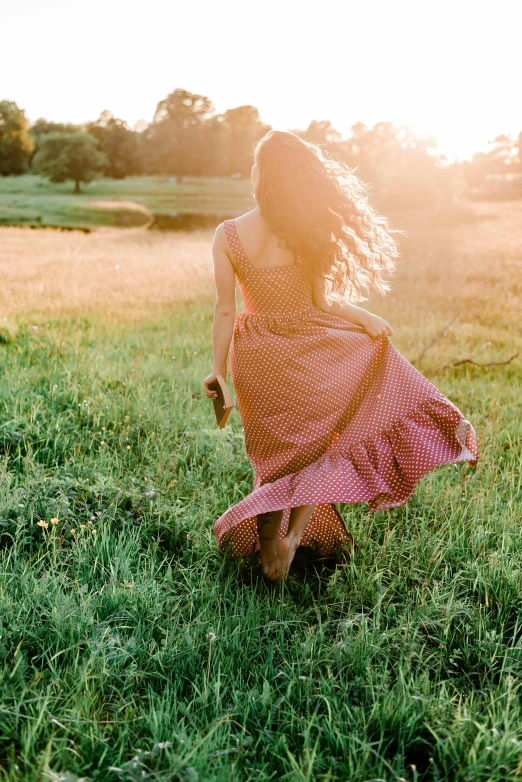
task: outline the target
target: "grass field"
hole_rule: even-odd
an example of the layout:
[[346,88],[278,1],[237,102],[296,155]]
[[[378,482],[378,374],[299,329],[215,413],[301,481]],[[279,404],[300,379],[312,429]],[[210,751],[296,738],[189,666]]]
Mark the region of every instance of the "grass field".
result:
[[404,218],[403,257],[391,296],[368,303],[395,326],[394,344],[410,359],[452,318],[459,316],[426,354],[419,368],[464,411],[478,430],[482,451],[477,471],[449,466],[427,476],[407,507],[371,515],[364,506],[340,508],[358,546],[349,558],[330,564],[301,555],[286,586],[270,589],[253,563],[226,560],[217,554],[211,528],[216,517],[250,490],[252,477],[237,413],[223,432],[216,430],[199,382],[211,368],[210,329],[212,311],[210,233],[156,235],[143,229],[104,229],[88,235],[0,228],[0,309],[0,467],[0,780],[218,780],[365,781],[518,780],[522,775],[522,477],[522,360],[488,368],[443,366],[466,357],[481,362],[507,359],[522,348],[522,203],[503,203]]
[[251,208],[250,182],[227,179],[205,178],[186,178],[180,183],[175,183],[173,179],[165,176],[129,177],[123,180],[101,179],[82,186],[82,194],[74,196],[72,183],[54,184],[34,174],[14,177],[0,177],[0,225],[39,225],[52,227],[131,226],[147,224],[153,214],[163,214],[195,212],[202,214],[234,215]]

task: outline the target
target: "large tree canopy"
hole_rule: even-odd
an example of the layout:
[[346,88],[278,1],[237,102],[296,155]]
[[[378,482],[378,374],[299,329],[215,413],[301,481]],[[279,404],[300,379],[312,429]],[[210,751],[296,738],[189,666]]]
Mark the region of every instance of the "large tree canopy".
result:
[[181,177],[187,175],[228,175],[234,173],[248,174],[252,164],[252,151],[255,144],[270,128],[262,122],[255,107],[247,105],[231,109],[220,115],[213,114],[212,103],[208,98],[182,90],[176,90],[158,103],[153,122],[145,131],[145,164],[148,170],[159,173],[169,173]]
[[330,121],[326,120],[320,121],[312,120],[305,131],[295,131],[300,137],[309,142],[320,145],[329,150],[331,149],[335,150],[335,145],[342,140],[342,136],[332,125]]
[[0,101],[0,175],[22,174],[27,170],[34,145],[29,133],[29,125],[23,110],[19,109],[15,102],[8,101]]
[[522,173],[522,131],[515,140],[504,134],[498,136],[489,142],[489,149],[484,152],[479,152],[474,155],[471,161],[465,161],[459,165],[464,180],[469,188],[475,190],[475,193],[482,191],[490,196],[515,197],[521,193]]
[[146,157],[149,169],[156,173],[166,173],[180,176],[201,174],[200,155],[204,141],[204,122],[211,117],[213,109],[211,101],[207,98],[178,88],[158,104],[153,121],[145,131]]
[[40,118],[30,127],[30,134],[37,143],[40,137],[55,133],[70,133],[81,130],[80,126],[69,123],[60,123],[47,120],[44,118]]
[[131,131],[123,120],[115,118],[110,111],[104,111],[96,122],[87,124],[86,129],[97,141],[107,160],[104,172],[106,176],[120,180],[126,176],[139,173],[141,169],[141,165],[138,133]]
[[254,107],[249,105],[244,105],[226,111],[221,118],[223,126],[226,151],[226,157],[223,161],[224,172],[230,174],[235,173],[248,174],[252,165],[252,156],[253,148],[260,138],[270,130],[270,126],[266,125],[261,121],[258,110]]
[[101,173],[107,165],[107,160],[105,156],[99,149],[96,140],[86,132],[77,131],[72,133],[55,133],[42,137],[39,144],[39,148],[33,160],[33,167],[35,172],[47,177],[52,181],[57,183],[72,180],[75,184],[75,193],[81,193],[80,184],[84,182],[89,182]]
[[448,197],[448,190],[451,186],[450,179],[446,174],[443,157],[433,154],[436,144],[434,138],[417,136],[409,126],[396,126],[390,122],[379,122],[371,128],[360,122],[352,126],[350,137],[335,144],[337,154],[356,170],[357,175],[372,186],[372,198],[378,201],[381,209],[423,208]]

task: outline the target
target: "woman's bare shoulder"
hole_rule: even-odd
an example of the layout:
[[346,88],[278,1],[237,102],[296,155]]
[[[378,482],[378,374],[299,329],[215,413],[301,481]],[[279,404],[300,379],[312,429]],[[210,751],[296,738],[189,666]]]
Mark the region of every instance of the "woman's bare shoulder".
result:
[[243,225],[248,228],[254,228],[262,225],[263,221],[258,207],[256,207],[251,210],[235,218],[235,222],[240,225]]
[[[262,223],[262,219],[257,209],[253,209],[234,218],[233,221],[250,228],[252,228]],[[225,238],[225,220],[216,227],[215,232],[215,238]]]

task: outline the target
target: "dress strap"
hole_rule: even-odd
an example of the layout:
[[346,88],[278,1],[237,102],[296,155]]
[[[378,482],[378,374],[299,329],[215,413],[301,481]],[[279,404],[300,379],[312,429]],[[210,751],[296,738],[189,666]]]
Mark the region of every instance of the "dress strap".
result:
[[250,271],[251,265],[244,251],[239,238],[235,224],[235,220],[231,220],[225,220],[224,225],[225,235],[230,248],[237,261],[239,270],[245,272]]

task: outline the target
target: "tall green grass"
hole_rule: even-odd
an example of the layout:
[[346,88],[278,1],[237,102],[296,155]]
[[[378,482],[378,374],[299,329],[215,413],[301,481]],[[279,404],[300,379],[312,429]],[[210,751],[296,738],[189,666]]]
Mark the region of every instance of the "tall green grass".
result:
[[216,430],[199,382],[211,365],[209,342],[211,307],[205,304],[137,324],[117,325],[85,318],[42,322],[36,331],[23,325],[0,345],[0,541],[0,778],[12,780],[245,780],[509,780],[522,776],[521,687],[522,678],[521,373],[517,366],[447,370],[432,378],[473,420],[483,445],[478,471],[449,466],[429,475],[406,507],[372,515],[362,506],[341,508],[358,548],[338,563],[300,555],[287,584],[274,590],[265,584],[255,563],[226,560],[218,554],[210,527],[218,516],[250,490],[252,477],[237,414],[224,432]]

